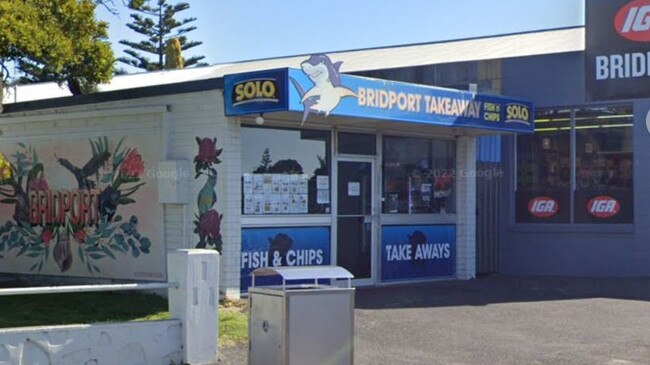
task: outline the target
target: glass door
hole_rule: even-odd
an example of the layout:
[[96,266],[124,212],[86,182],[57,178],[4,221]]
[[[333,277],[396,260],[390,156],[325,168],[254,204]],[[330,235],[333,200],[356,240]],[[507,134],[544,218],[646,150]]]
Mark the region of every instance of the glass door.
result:
[[355,277],[355,285],[373,285],[373,252],[374,248],[373,199],[373,176],[374,168],[373,159],[356,158],[354,159],[339,159],[337,163],[338,172],[337,185],[337,264],[349,270]]

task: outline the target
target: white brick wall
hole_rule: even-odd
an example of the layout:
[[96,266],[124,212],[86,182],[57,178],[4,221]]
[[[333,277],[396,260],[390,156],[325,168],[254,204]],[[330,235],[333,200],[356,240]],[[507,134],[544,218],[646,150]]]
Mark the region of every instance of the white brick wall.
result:
[[475,176],[476,166],[476,137],[463,136],[458,138],[457,147],[457,233],[457,250],[456,275],[458,279],[473,279],[476,275],[476,180]]

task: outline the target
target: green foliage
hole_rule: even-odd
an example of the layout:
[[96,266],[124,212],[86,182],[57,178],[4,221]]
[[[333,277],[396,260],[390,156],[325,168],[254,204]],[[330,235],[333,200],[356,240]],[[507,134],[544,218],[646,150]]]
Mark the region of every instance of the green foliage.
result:
[[[173,38],[177,38],[180,44],[180,50],[184,51],[202,44],[202,42],[188,40],[186,34],[196,29],[196,26],[185,26],[189,23],[195,22],[196,18],[185,18],[179,21],[175,18],[177,14],[188,9],[190,5],[184,2],[173,5],[167,3],[167,0],[132,0],[128,7],[134,11],[130,16],[133,22],[126,25],[137,33],[145,36],[146,40],[136,42],[122,39],[120,43],[129,47],[124,52],[129,56],[117,58],[119,61],[128,65],[148,71],[167,69],[167,64],[164,60],[168,41]],[[184,60],[184,67],[202,66],[206,63],[199,63],[206,56],[195,56]],[[156,58],[152,60],[141,52],[151,54]],[[156,5],[150,5],[152,1]]]
[[[107,41],[107,23],[96,21],[94,17],[95,3],[90,0],[0,0],[0,64],[3,78],[22,76],[21,82],[32,82],[53,81],[60,84],[67,83],[73,94],[91,93],[98,83],[109,81],[113,72],[114,58],[110,45]],[[17,66],[18,75],[11,75],[8,66],[11,62]]]
[[184,68],[184,60],[183,60],[180,41],[176,38],[171,38],[167,43],[166,49],[165,66],[166,69],[179,69]]

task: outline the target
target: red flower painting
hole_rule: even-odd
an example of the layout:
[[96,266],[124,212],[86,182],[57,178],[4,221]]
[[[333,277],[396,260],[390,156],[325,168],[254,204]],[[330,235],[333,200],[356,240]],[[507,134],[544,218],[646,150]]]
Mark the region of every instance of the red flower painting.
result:
[[79,242],[79,243],[83,244],[85,240],[86,236],[85,231],[82,229],[80,229],[73,234],[73,238]]
[[42,241],[44,245],[49,245],[50,241],[53,239],[54,235],[52,231],[48,229],[47,229],[42,232],[41,237]]
[[220,227],[222,216],[218,212],[213,209],[210,209],[203,214],[200,218],[199,223],[199,235],[206,238],[211,239],[221,239]]
[[199,147],[198,155],[195,157],[194,162],[199,163],[204,165],[215,164],[221,163],[217,157],[221,154],[221,150],[216,148],[216,138],[212,139],[208,138],[197,138],[197,142]]
[[144,171],[144,163],[141,156],[137,151],[137,149],[132,149],[125,158],[120,167],[119,172],[122,175],[133,177],[139,177]]

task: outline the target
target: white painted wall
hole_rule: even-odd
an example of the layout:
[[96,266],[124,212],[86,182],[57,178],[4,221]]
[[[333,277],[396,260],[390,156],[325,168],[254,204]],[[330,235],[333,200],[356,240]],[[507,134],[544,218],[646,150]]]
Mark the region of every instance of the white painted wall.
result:
[[179,320],[107,324],[79,325],[0,329],[0,365],[147,365],[180,365],[182,358],[181,325]]
[[457,143],[457,155],[456,159],[457,181],[457,223],[456,228],[457,239],[456,278],[465,280],[471,279],[476,277],[476,179],[475,175],[476,169],[476,137],[470,136],[463,136],[458,138]]

